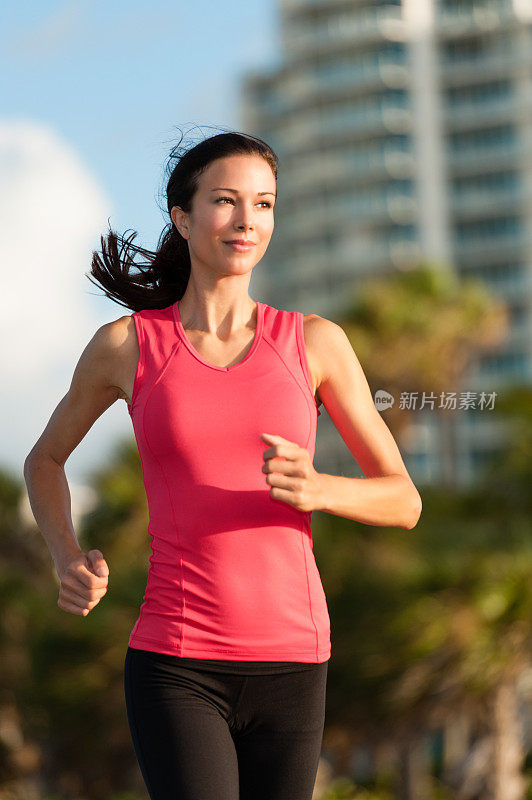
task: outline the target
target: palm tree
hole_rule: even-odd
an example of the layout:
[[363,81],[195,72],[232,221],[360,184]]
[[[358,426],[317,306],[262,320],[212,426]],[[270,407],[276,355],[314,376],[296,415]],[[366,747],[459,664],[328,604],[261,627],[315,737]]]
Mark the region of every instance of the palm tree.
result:
[[[370,385],[382,387],[394,396],[433,394],[436,402],[434,409],[439,418],[441,465],[441,480],[444,485],[453,486],[456,478],[455,412],[437,404],[442,393],[453,392],[459,397],[464,378],[471,364],[480,354],[491,351],[504,343],[509,329],[508,310],[503,302],[491,296],[483,284],[473,280],[461,281],[452,270],[434,267],[422,262],[417,268],[367,280],[357,290],[351,307],[337,321],[344,329],[361,363]],[[410,425],[412,414],[408,406],[394,405],[381,413],[394,435],[400,442]]]
[[147,507],[137,449],[133,439],[120,445],[104,470],[93,474],[91,481],[99,496],[95,509],[79,522],[76,532],[83,550],[101,549],[110,567],[109,591],[86,618],[62,612],[57,605],[58,578],[45,543],[34,521],[26,522],[21,510],[25,496],[23,481],[0,472],[0,523],[3,545],[0,557],[0,594],[2,598],[0,680],[0,722],[4,733],[0,756],[0,793],[19,798],[81,796],[97,800],[109,800],[128,783],[129,799],[144,797],[145,789],[137,764],[125,716],[123,694],[123,658],[145,586],[148,562]]
[[[526,786],[523,774],[524,748],[517,692],[519,678],[532,659],[532,547],[530,535],[532,464],[532,390],[517,389],[513,397],[508,394],[497,412],[509,419],[515,431],[501,457],[500,467],[489,469],[477,486],[460,492],[439,487],[423,491],[423,514],[413,534],[399,535],[396,529],[359,525],[354,533],[352,522],[318,512],[313,516],[314,548],[327,595],[332,624],[334,656],[329,672],[327,724],[324,739],[325,748],[344,742],[343,772],[355,744],[369,745],[375,752],[392,742],[403,777],[398,786],[399,796],[409,800],[429,800],[427,784],[430,765],[426,755],[426,738],[431,731],[444,730],[444,761],[441,779],[457,799],[522,800]],[[459,721],[464,721],[461,745],[452,748]]]

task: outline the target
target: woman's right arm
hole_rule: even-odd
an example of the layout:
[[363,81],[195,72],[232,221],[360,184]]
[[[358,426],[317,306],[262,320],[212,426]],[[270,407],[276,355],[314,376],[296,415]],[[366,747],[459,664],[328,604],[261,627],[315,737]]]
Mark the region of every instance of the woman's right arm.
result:
[[138,349],[133,319],[128,315],[100,327],[82,353],[75,369],[69,390],[56,407],[43,432],[26,458],[24,465],[24,473],[30,504],[38,526],[46,541],[62,585],[62,591],[58,603],[65,610],[85,616],[107,591],[107,575],[98,578],[91,570],[101,566],[108,575],[107,566],[99,551],[91,551],[87,557],[78,543],[72,522],[70,493],[64,468],[65,462],[99,417],[118,399],[125,396],[122,386],[127,385],[127,375]]

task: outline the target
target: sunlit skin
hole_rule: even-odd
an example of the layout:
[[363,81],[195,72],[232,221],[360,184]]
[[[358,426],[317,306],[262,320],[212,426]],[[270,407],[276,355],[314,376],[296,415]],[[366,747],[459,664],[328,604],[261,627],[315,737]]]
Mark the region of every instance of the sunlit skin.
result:
[[[171,210],[171,218],[180,233],[188,242],[191,264],[191,274],[185,293],[180,301],[180,312],[193,329],[204,331],[225,340],[244,326],[255,306],[248,293],[252,270],[265,253],[274,230],[274,207],[277,189],[275,177],[268,163],[259,156],[239,155],[219,159],[211,163],[199,179],[199,185],[192,201],[192,211],[187,214],[175,205]],[[223,242],[240,238],[252,240],[256,245],[247,252],[238,252]]]
[[[308,451],[274,431],[260,433],[264,449],[262,470],[271,497],[303,511],[319,510],[371,525],[396,526],[410,530],[417,524],[422,508],[421,498],[407,471],[396,443],[377,409],[361,365],[342,326],[313,313],[303,317],[305,344],[320,401],[365,475],[364,479],[315,472]],[[212,361],[226,364],[241,360],[256,328],[256,305],[248,293],[252,270],[265,253],[273,233],[277,183],[268,162],[259,156],[239,155],[213,161],[200,177],[189,214],[176,207],[171,210],[172,221],[188,243],[191,261],[191,275],[179,306],[182,324]],[[103,412],[121,397],[129,403],[140,350],[131,314],[102,325],[85,348],[77,364],[69,390],[56,407],[46,427],[25,460],[24,473],[33,510],[51,552],[61,584],[58,606],[67,612],[86,616],[107,591],[109,568],[100,550],[82,551],[72,524],[65,462]],[[233,238],[245,238],[257,243],[250,251],[239,252],[223,243]]]
[[[274,206],[276,198],[276,181],[268,163],[262,157],[240,155],[223,158],[211,163],[199,179],[199,186],[193,200],[191,212],[187,214],[176,205],[170,210],[173,223],[188,242],[191,261],[191,274],[185,293],[179,303],[181,317],[185,328],[205,332],[205,341],[210,338],[227,341],[246,325],[255,306],[248,293],[252,270],[265,253],[274,229]],[[260,437],[270,445],[263,453],[265,481],[270,487],[270,496],[306,512],[315,507],[320,486],[318,474],[306,449],[276,434],[263,433]],[[250,239],[257,244],[248,252],[239,252],[223,243],[236,238]]]
[[[224,361],[230,348],[232,355],[250,342],[250,330],[256,326],[255,305],[248,293],[252,270],[265,253],[274,230],[274,207],[276,200],[276,180],[268,163],[261,156],[237,155],[219,159],[211,163],[200,177],[190,213],[186,213],[176,205],[170,210],[173,223],[188,243],[191,262],[191,274],[185,292],[178,305],[184,328],[201,341],[200,349],[216,354],[215,358]],[[329,505],[331,497],[347,517],[351,512],[352,497],[369,514],[375,508],[384,508],[387,502],[391,508],[403,500],[405,478],[392,469],[393,475],[360,484],[359,480],[321,474],[316,471],[307,450],[273,431],[260,433],[261,439],[269,446],[263,452],[263,470],[270,496],[305,512],[319,508],[336,509]],[[352,414],[364,415],[365,429],[375,431],[385,427],[375,408],[360,367],[355,361],[366,391],[366,413],[360,400]],[[250,239],[257,244],[250,250],[240,253],[223,242],[236,238]],[[328,327],[321,333],[328,360],[334,364],[335,341],[329,341],[328,328],[335,324],[320,320]],[[345,339],[340,349],[353,374],[353,350],[342,332]],[[399,466],[399,471],[405,471],[395,444],[390,441],[389,447]],[[352,389],[344,388],[346,404],[351,408]],[[337,367],[337,375],[345,377],[348,373],[343,363]],[[335,415],[332,396],[327,409]],[[388,429],[376,436],[391,438]],[[353,492],[351,481],[357,481],[357,493]],[[323,380],[323,393],[327,398],[327,385]],[[371,413],[371,425],[366,417]]]
[[263,452],[264,463],[262,469],[266,473],[266,483],[271,486],[270,497],[285,502],[299,510],[307,512],[317,508],[322,489],[320,474],[315,470],[308,450],[278,435],[262,433],[261,438],[272,445]]

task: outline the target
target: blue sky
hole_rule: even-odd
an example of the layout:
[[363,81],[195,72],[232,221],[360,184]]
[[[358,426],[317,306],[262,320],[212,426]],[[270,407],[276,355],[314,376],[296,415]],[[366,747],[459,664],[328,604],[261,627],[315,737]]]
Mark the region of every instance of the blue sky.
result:
[[69,0],[63,2],[11,4],[1,17],[1,73],[7,76],[2,93],[4,118],[21,117],[50,124],[58,133],[74,145],[115,203],[115,224],[138,225],[150,236],[162,226],[160,212],[154,207],[153,194],[168,145],[176,134],[174,126],[207,125],[240,127],[237,105],[240,77],[247,71],[277,62],[277,14],[273,3],[256,1],[217,4],[209,0],[195,0],[190,3]]
[[[279,63],[278,10],[274,3],[254,0],[221,4],[206,0],[188,3],[67,0],[63,2],[7,4],[0,13],[0,69],[3,77],[0,122],[1,237],[4,289],[0,334],[10,346],[3,349],[0,364],[8,391],[2,394],[3,465],[21,473],[23,460],[69,385],[78,357],[100,324],[129,312],[107,298],[83,274],[89,270],[92,250],[100,247],[100,234],[106,232],[108,216],[114,231],[138,230],[137,242],[153,249],[166,222],[160,209],[165,160],[181,129],[197,140],[217,132],[219,127],[240,129],[244,126],[238,115],[240,86],[243,74]],[[117,403],[98,420],[66,464],[68,480],[83,482],[89,470],[105,461],[117,436],[133,433],[124,403]]]

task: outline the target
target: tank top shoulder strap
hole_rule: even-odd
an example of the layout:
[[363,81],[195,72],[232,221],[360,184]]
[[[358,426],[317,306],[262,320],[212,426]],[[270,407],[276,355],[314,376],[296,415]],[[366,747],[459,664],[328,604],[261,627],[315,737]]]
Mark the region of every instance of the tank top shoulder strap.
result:
[[134,410],[142,396],[150,389],[172,354],[179,341],[175,331],[175,324],[173,314],[173,304],[163,309],[147,309],[134,312],[130,315],[134,321],[139,348],[139,356],[134,381],[131,403],[128,407],[130,414]]
[[[308,361],[304,336],[304,314],[299,311],[291,311],[278,309],[265,305],[263,337],[277,352],[296,379],[305,390],[310,392],[313,403],[316,407],[312,382]],[[317,416],[322,414],[316,406]]]

